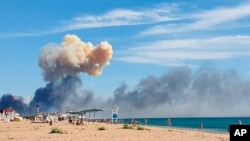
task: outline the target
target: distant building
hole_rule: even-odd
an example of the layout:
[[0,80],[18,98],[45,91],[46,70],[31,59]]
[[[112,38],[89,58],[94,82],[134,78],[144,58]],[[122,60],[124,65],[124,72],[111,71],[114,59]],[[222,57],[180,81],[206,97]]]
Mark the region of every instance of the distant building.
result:
[[19,114],[16,112],[15,111],[13,108],[7,108],[9,109],[0,110],[0,120],[7,121],[12,121],[16,118],[14,117],[19,117]]

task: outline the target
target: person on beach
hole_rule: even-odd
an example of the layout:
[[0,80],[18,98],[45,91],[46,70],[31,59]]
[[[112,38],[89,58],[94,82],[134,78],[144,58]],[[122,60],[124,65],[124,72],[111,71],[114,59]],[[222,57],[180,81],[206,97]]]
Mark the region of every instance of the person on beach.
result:
[[200,124],[199,130],[203,130],[203,123],[201,121]]
[[167,123],[170,128],[171,126],[171,120],[172,119],[168,118]]
[[238,125],[242,125],[242,123],[240,119],[238,122]]
[[148,123],[147,118],[145,118],[144,123],[145,121],[145,125],[147,125],[147,121]]

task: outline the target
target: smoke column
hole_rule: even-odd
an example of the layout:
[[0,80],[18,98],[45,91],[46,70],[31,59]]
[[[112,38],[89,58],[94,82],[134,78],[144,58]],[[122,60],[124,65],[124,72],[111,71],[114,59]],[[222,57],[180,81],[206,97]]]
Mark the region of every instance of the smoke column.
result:
[[23,103],[23,99],[9,94],[3,95],[0,101],[0,108],[7,108],[12,107],[19,112],[25,112],[25,109],[34,109],[33,114],[38,104],[41,112],[54,111],[64,112],[70,110],[80,110],[86,107],[108,107],[112,105],[116,105],[120,107],[120,117],[141,117],[160,116],[160,117],[173,116],[249,116],[250,98],[249,91],[250,85],[250,81],[248,77],[242,77],[234,70],[221,71],[210,67],[202,67],[194,73],[189,67],[183,67],[169,68],[168,72],[158,77],[154,76],[149,76],[140,80],[131,90],[125,83],[119,86],[114,90],[114,94],[106,100],[96,100],[92,91],[82,89],[82,82],[77,74],[84,73],[95,76],[100,75],[104,67],[108,65],[113,53],[111,45],[107,42],[101,42],[98,46],[94,47],[91,43],[84,43],[75,35],[66,35],[60,45],[54,44],[50,44],[41,49],[39,60],[39,64],[43,71],[45,81],[48,81],[47,85],[36,90],[33,100],[30,102],[29,107]]
[[89,42],[86,43],[82,42],[80,38],[75,35],[69,35],[69,34],[64,37],[63,42],[59,45],[51,44],[43,48],[40,53],[39,58],[39,66],[43,69],[44,77],[45,81],[53,81],[58,79],[67,77],[69,75],[75,75],[81,72],[85,72],[91,75],[96,76],[101,74],[103,67],[109,64],[109,61],[112,57],[113,52],[112,47],[109,43],[105,41],[100,43],[99,45],[95,47]]
[[166,103],[170,104],[174,103],[179,96],[182,95],[189,86],[191,81],[191,70],[187,67],[181,67],[179,68],[172,68],[168,73],[163,75],[159,77],[149,76],[147,78],[141,79],[139,83],[136,85],[135,89],[131,90],[128,89],[126,84],[125,83],[115,89],[114,93],[114,97],[113,99],[109,99],[109,102],[119,105],[127,107],[134,107],[134,109],[144,109],[149,107],[153,107],[155,108],[160,105]]
[[92,102],[94,97],[92,92],[90,91],[84,91],[81,89],[82,83],[79,77],[77,76],[67,76],[66,78],[60,79],[61,80],[51,82],[46,85],[46,87],[43,87],[36,90],[35,95],[33,99],[30,104],[30,106],[34,108],[37,105],[39,105],[41,110],[39,111],[61,111],[77,109],[77,107],[91,106],[91,102]]
[[149,76],[140,80],[131,90],[125,82],[114,90],[114,96],[108,99],[108,103],[112,103],[114,105],[118,105],[122,111],[120,115],[126,117],[129,115],[131,117],[153,117],[157,115],[162,117],[173,116],[249,116],[250,113],[248,108],[250,105],[250,97],[249,92],[250,84],[250,80],[246,78],[242,78],[235,70],[220,71],[210,67],[202,67],[196,72],[192,72],[189,67],[173,67],[175,68],[170,68],[168,72],[158,77],[154,76]]
[[[37,89],[34,97],[30,104],[30,109],[31,107],[34,114],[36,106],[38,103],[41,112],[48,111],[76,110],[81,110],[86,107],[99,107],[106,108],[112,105],[119,106],[120,108],[119,117],[157,117],[180,116],[249,116],[250,96],[249,94],[250,82],[249,78],[242,77],[234,70],[221,71],[210,67],[203,67],[193,73],[189,67],[177,67],[175,68],[171,68],[165,73],[159,76],[150,76],[143,78],[132,88],[130,88],[124,83],[115,89],[113,94],[110,98],[101,100],[94,97],[94,92],[87,90],[82,90],[82,83],[80,78],[76,75],[69,75],[66,77],[50,82],[44,87]],[[0,108],[5,108],[12,107],[19,112],[23,112],[26,106],[20,98],[7,94],[0,99]]]
[[35,95],[33,99],[30,103],[30,107],[34,107],[39,104],[41,111],[60,111],[75,110],[79,107],[90,106],[93,101],[93,92],[86,90],[81,90],[82,82],[80,78],[76,75],[82,72],[93,76],[97,76],[101,74],[102,71],[105,66],[110,64],[110,60],[113,54],[112,47],[109,43],[105,41],[100,43],[99,45],[95,47],[89,42],[86,43],[82,42],[80,38],[75,35],[67,35],[63,38],[63,42],[59,45],[55,44],[50,44],[41,49],[39,56],[39,66],[42,68],[45,81],[50,82],[44,87],[40,88],[36,90]]

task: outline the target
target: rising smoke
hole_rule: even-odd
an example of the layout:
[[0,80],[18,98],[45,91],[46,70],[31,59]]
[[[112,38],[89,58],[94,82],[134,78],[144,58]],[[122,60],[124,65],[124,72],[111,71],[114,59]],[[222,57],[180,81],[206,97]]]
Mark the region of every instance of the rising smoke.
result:
[[[202,67],[196,72],[192,72],[189,67],[175,67],[177,68],[172,68],[166,73],[158,77],[154,76],[149,76],[140,80],[133,89],[129,88],[127,84],[123,83],[114,90],[114,95],[106,100],[99,100],[94,97],[94,92],[81,89],[82,83],[77,75],[69,75],[59,81],[52,81],[48,83],[46,87],[40,88],[36,91],[35,95],[31,103],[30,102],[31,107],[35,107],[35,104],[41,104],[41,111],[52,110],[69,110],[74,109],[77,107],[95,107],[110,108],[109,106],[115,105],[120,107],[120,117],[153,117],[160,116],[164,117],[169,116],[246,116],[250,114],[248,108],[250,105],[250,97],[249,93],[250,87],[250,80],[246,78],[244,79],[235,70],[220,71],[210,67]],[[0,105],[6,105],[14,107],[17,105],[24,105],[19,99],[4,95],[0,101]],[[20,103],[18,104],[9,104],[5,101],[12,101],[12,103]],[[18,106],[22,108],[26,106]]]
[[39,104],[41,111],[69,111],[73,109],[77,109],[77,107],[86,107],[91,106],[91,102],[93,101],[94,96],[92,92],[84,90],[86,91],[81,90],[82,83],[78,76],[68,76],[67,77],[55,82],[54,81],[47,84],[46,87],[43,87],[36,90],[35,95],[33,99],[30,104],[30,107],[34,107]]
[[21,113],[26,113],[26,111],[28,107],[28,105],[24,103],[24,99],[21,97],[15,96],[11,94],[5,94],[1,97],[0,102],[0,109],[4,109],[13,108],[17,111]]
[[167,73],[160,76],[159,77],[151,76],[140,80],[133,90],[129,89],[125,82],[124,84],[115,89],[113,97],[108,100],[109,103],[113,103],[115,105],[119,105],[123,111],[123,116],[141,117],[168,116],[230,116],[241,115],[245,116],[250,114],[250,113],[247,109],[250,105],[250,98],[249,94],[250,86],[250,80],[241,78],[235,70],[220,71],[210,67],[203,67],[195,73],[192,73],[189,67],[177,67],[175,68],[171,68]]
[[109,43],[105,41],[100,43],[98,46],[93,46],[91,42],[83,43],[80,38],[75,35],[66,35],[63,40],[62,44],[50,44],[41,49],[39,56],[39,65],[42,69],[44,78],[44,80],[49,83],[44,87],[37,89],[33,98],[29,105],[25,104],[21,98],[10,95],[3,95],[0,102],[0,108],[15,108],[18,112],[28,114],[30,109],[34,109],[36,105],[39,105],[41,110],[45,112],[50,111],[67,111],[81,107],[91,107],[94,97],[93,92],[89,90],[81,90],[82,82],[78,75],[80,73],[86,73],[93,76],[97,76],[101,74],[104,67],[110,64],[110,60],[113,54],[112,47]]
[[101,74],[102,70],[105,66],[110,64],[110,60],[113,54],[112,47],[109,43],[105,41],[100,43],[98,46],[94,47],[90,42],[86,43],[82,42],[80,38],[75,35],[66,35],[60,45],[54,44],[50,44],[44,47],[41,51],[39,55],[39,66],[42,68],[45,81],[49,81],[45,88],[40,88],[36,91],[33,99],[30,103],[30,107],[34,107],[35,105],[39,105],[43,111],[67,111],[81,107],[86,107],[91,106],[91,102],[93,101],[93,92],[81,89],[82,83],[80,79],[77,74],[81,73],[86,73],[90,75],[97,76]]
[[112,47],[109,43],[105,41],[100,43],[99,45],[95,47],[89,42],[86,43],[82,42],[80,38],[75,35],[66,35],[63,40],[62,44],[59,45],[53,44],[48,45],[41,50],[39,57],[39,66],[43,69],[44,77],[45,81],[54,81],[60,79],[65,78],[69,75],[76,75],[81,72],[85,72],[91,75],[95,76],[100,75],[104,66],[108,65],[113,53]]
[[33,98],[29,105],[25,104],[22,98],[7,94],[2,96],[0,103],[0,108],[14,107],[19,113],[27,113],[27,109],[32,109],[38,104],[40,107],[41,111],[58,111],[62,112],[72,110],[82,110],[83,107],[95,107],[110,108],[109,106],[115,105],[120,107],[120,117],[128,117],[183,116],[249,116],[250,114],[248,107],[250,107],[250,80],[246,78],[242,78],[236,71],[232,70],[223,71],[217,70],[211,67],[203,67],[194,73],[189,67],[180,67],[170,68],[168,72],[158,77],[154,76],[149,76],[140,80],[131,90],[125,82],[115,89],[113,96],[104,100],[96,99],[92,90],[82,90],[82,82],[78,75],[80,73],[86,73],[90,75],[96,76],[101,74],[103,68],[108,65],[113,53],[111,45],[107,42],[101,42],[99,46],[94,47],[91,43],[84,43],[75,35],[66,35],[63,41],[60,45],[54,44],[50,44],[42,48],[39,57],[39,65],[43,71],[43,75],[47,85],[36,90]]
[[169,71],[169,73],[163,75],[158,78],[153,76],[148,76],[147,78],[143,79],[139,82],[134,90],[129,91],[126,84],[123,84],[114,91],[114,98],[109,100],[118,105],[129,105],[135,108],[142,109],[142,108],[153,107],[151,106],[156,107],[167,102],[168,103],[170,104],[174,102],[174,101],[178,96],[179,95],[183,94],[185,89],[190,86],[189,85],[191,80],[191,72],[188,68],[185,67],[181,68],[175,68]]

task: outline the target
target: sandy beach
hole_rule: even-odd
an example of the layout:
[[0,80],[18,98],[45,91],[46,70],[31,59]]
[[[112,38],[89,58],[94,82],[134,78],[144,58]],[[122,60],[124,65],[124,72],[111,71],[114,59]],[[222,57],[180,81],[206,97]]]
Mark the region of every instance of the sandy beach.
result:
[[[146,126],[139,126],[145,129],[143,130],[138,130],[136,126],[131,129],[122,129],[124,125],[122,124],[115,124],[99,123],[87,122],[83,125],[74,125],[64,121],[54,123],[50,126],[49,123],[32,123],[28,121],[23,122],[0,122],[0,140],[3,141],[39,141],[101,141],[229,141],[229,134],[205,132],[205,131],[182,129],[170,128],[166,128]],[[53,128],[61,129],[63,132],[62,134],[58,133],[51,133]]]

